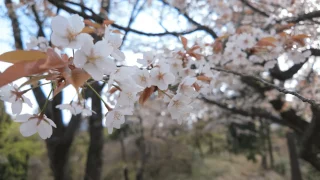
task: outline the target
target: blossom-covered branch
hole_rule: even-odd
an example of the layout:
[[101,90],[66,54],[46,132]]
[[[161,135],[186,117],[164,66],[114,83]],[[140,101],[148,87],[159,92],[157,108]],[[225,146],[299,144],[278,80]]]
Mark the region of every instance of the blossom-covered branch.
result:
[[280,87],[265,80],[255,76],[241,73],[231,70],[224,69],[216,67],[211,67],[212,70],[219,71],[227,73],[230,73],[239,76],[252,79],[256,81],[260,82],[267,86],[271,87],[285,94],[290,94],[297,97],[299,99],[304,102],[306,102],[314,106],[318,106],[319,105],[315,100],[309,99],[304,97],[298,93],[297,92],[288,90],[284,88]]

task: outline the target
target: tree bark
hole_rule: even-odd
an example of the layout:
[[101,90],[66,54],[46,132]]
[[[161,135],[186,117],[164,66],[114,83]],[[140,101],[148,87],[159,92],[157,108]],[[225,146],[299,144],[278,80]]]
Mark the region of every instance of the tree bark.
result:
[[23,45],[21,35],[21,31],[19,25],[18,19],[12,4],[12,0],[5,0],[5,4],[7,8],[8,12],[8,15],[11,21],[13,35],[15,44],[15,48],[18,49],[23,49]]
[[287,141],[288,147],[290,158],[291,176],[291,180],[302,180],[298,158],[298,155],[296,151],[296,148],[294,140],[294,134],[292,133],[287,133]]
[[270,163],[270,168],[274,168],[274,163],[273,150],[271,138],[270,125],[267,121],[266,125],[268,126],[266,126],[267,140],[268,148]]
[[[81,115],[73,116],[67,127],[63,123],[63,118],[60,110],[54,107],[57,105],[62,103],[62,93],[58,93],[52,102],[48,103],[47,109],[46,109],[45,113],[47,117],[53,120],[57,126],[57,128],[54,128],[52,136],[46,140],[46,144],[48,152],[48,156],[50,161],[50,166],[53,172],[54,180],[70,180],[71,178],[69,171],[68,158],[69,160],[69,151],[73,141],[75,134],[79,127],[81,122]],[[39,107],[43,107],[45,102],[46,98],[40,87],[33,89],[34,94],[37,101],[39,105]]]
[[129,180],[129,172],[127,166],[126,154],[126,150],[124,142],[124,131],[120,131],[120,140],[119,138],[121,148],[121,152],[122,160],[125,164],[125,166],[123,170],[124,179],[127,180]]
[[268,165],[267,164],[267,152],[266,154],[267,150],[266,143],[265,128],[265,124],[263,120],[261,119],[259,119],[260,125],[259,132],[260,130],[260,137],[262,146],[261,153],[262,159],[261,164],[263,168],[263,169],[267,169]]
[[[87,180],[99,180],[101,179],[102,167],[103,135],[102,114],[101,100],[90,90],[89,90],[88,94],[92,99],[92,110],[96,112],[96,114],[93,114],[89,119],[89,128],[90,142],[87,156],[86,171],[84,179]],[[100,94],[102,88],[99,84],[98,81],[91,86]]]
[[139,118],[140,133],[139,142],[138,140],[138,145],[140,153],[140,167],[138,169],[136,176],[136,180],[143,180],[144,176],[144,168],[147,158],[145,142],[144,134],[143,121],[142,117],[139,114],[138,118]]

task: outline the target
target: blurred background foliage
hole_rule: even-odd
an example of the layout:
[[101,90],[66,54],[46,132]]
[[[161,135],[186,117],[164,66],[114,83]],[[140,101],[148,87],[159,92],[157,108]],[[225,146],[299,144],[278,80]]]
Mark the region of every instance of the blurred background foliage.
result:
[[[262,128],[255,123],[239,124],[232,123],[227,126],[216,126],[212,131],[210,122],[199,120],[192,129],[183,126],[173,125],[164,129],[171,135],[165,136],[158,136],[150,135],[150,128],[143,127],[145,135],[142,139],[134,124],[116,131],[111,135],[105,135],[103,154],[104,154],[102,176],[104,180],[134,179],[142,165],[140,146],[145,143],[145,154],[146,160],[144,164],[144,178],[158,180],[162,179],[171,180],[182,179],[186,180],[197,179],[201,180],[218,179],[268,179],[273,180],[290,179],[290,172],[288,151],[284,134],[287,129],[281,128],[273,129],[270,134],[271,138],[274,162],[270,162],[269,154]],[[47,157],[45,143],[36,136],[24,138],[20,135],[18,125],[12,122],[10,118],[3,110],[3,104],[1,104],[0,143],[0,179],[12,180],[16,179],[43,180],[53,179]],[[70,172],[72,179],[80,179],[84,177],[88,145],[90,140],[87,131],[81,130],[76,136],[70,151]],[[320,174],[302,161],[301,168],[304,179],[312,180],[319,179]]]

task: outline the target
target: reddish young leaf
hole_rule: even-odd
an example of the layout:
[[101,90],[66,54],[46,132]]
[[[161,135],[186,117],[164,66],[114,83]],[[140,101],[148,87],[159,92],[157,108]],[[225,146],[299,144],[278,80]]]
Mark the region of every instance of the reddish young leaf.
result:
[[11,51],[4,53],[0,55],[0,61],[7,62],[15,64],[16,63],[27,61],[36,61],[40,59],[44,59],[47,57],[46,53],[40,51],[34,50],[27,51],[21,50],[14,50],[16,51]]
[[197,78],[198,80],[210,83],[211,79],[211,78],[208,77],[203,75],[201,75],[197,76]]
[[86,19],[85,21],[84,19],[84,23],[89,26],[93,27],[97,29],[102,27],[102,25],[97,23],[95,23],[90,20]]
[[103,21],[103,24],[108,26],[109,25],[114,23],[115,21],[107,19]]
[[144,104],[149,97],[151,96],[155,89],[155,86],[153,86],[145,88],[143,92],[142,92],[140,96],[139,101],[140,104]]
[[266,37],[261,39],[257,42],[256,46],[270,46],[275,47],[275,45],[273,43],[277,41],[275,38],[271,37]]
[[47,51],[47,56],[46,60],[40,67],[40,68],[45,69],[56,69],[63,68],[67,66],[68,66],[68,56],[65,54],[64,54],[61,56],[54,51],[54,49],[50,48]]
[[91,28],[87,26],[82,29],[81,33],[86,33],[90,34],[95,32],[95,29]]
[[112,87],[109,91],[110,94],[112,94],[119,90],[118,88],[114,87]]
[[185,50],[187,49],[187,45],[188,41],[185,37],[181,36],[180,37],[181,41],[183,46]]
[[71,71],[71,84],[77,89],[82,86],[83,86],[84,83],[91,77],[87,72],[82,69],[76,68]]
[[305,34],[297,34],[299,35],[295,35],[291,37],[293,41],[297,42],[298,43],[302,46],[305,46],[305,39],[311,37]]
[[30,76],[30,75],[43,73],[43,72],[47,71],[45,69],[41,69],[40,66],[42,64],[46,61],[45,59],[41,59],[37,61],[27,62],[22,62],[14,64],[8,68],[2,73],[0,75],[0,87],[1,87],[14,81],[22,77]]

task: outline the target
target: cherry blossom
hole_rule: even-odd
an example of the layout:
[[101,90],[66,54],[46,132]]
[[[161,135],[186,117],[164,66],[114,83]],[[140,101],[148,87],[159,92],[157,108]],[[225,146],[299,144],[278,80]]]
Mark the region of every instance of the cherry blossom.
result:
[[190,113],[192,109],[193,109],[191,105],[188,105],[191,103],[191,99],[179,93],[180,94],[177,94],[173,97],[168,105],[168,111],[170,112],[172,119],[176,119],[180,121],[181,117],[184,117],[186,113]]
[[153,68],[150,72],[151,78],[151,84],[157,86],[161,90],[165,90],[167,89],[169,84],[173,83],[175,81],[175,77],[169,70],[169,68],[161,68],[155,67],[157,68]]
[[46,117],[47,116],[43,114],[37,115],[26,114],[22,114],[17,116],[16,117],[15,122],[19,122],[22,123],[20,127],[20,131],[23,136],[28,137],[38,132],[39,136],[43,139],[45,139],[50,138],[53,132],[51,127],[55,127],[56,129],[56,124],[50,119]]
[[188,97],[196,97],[199,93],[195,91],[194,86],[193,88],[193,84],[198,80],[196,78],[187,76],[188,77],[185,77],[179,85],[178,88],[177,92],[182,94]]
[[255,38],[251,35],[247,33],[243,33],[240,35],[239,36],[236,42],[239,46],[240,48],[244,50],[247,49],[252,48],[256,43],[256,42]]
[[133,78],[138,85],[142,87],[150,87],[151,82],[150,81],[151,79],[150,74],[147,69],[143,69],[141,70],[137,70],[137,71],[133,76]]
[[132,115],[132,109],[130,108],[125,107],[121,107],[117,106],[116,108],[111,111],[108,112],[106,116],[106,127],[108,128],[108,132],[110,135],[113,131],[113,128],[120,129],[120,127],[125,121],[125,115]]
[[111,53],[113,49],[112,46],[105,41],[99,41],[95,44],[94,45],[92,41],[88,41],[90,42],[87,42],[82,46],[80,50],[76,51],[74,58],[74,62],[75,66],[79,68],[83,68],[86,71],[91,75],[93,79],[98,80],[102,80],[104,74],[108,75],[112,72],[116,70],[116,66],[112,59],[108,57]]
[[63,110],[69,110],[73,115],[77,115],[81,113],[82,113],[83,116],[91,116],[93,112],[94,114],[95,112],[93,111],[82,102],[84,101],[80,102],[77,102],[73,101],[72,103],[68,104],[61,104],[56,106],[56,108]]
[[56,46],[73,48],[76,49],[80,48],[82,44],[88,40],[88,39],[92,41],[93,39],[90,35],[85,33],[81,33],[82,30],[85,26],[83,20],[79,15],[76,14],[72,15],[68,18],[61,16],[56,16],[52,19],[51,26],[53,33],[52,31],[51,39],[52,43]]
[[138,100],[137,93],[138,92],[132,91],[121,91],[120,96],[119,96],[117,104],[120,105],[129,106],[133,106],[136,101]]
[[13,85],[9,84],[1,88],[0,99],[2,99],[4,101],[10,102],[11,104],[12,113],[15,114],[20,114],[22,110],[22,106],[24,102],[25,103],[30,107],[32,107],[32,104],[29,98],[28,98],[23,94],[26,92],[22,91],[19,91],[19,89],[17,85]]
[[41,36],[37,38],[35,37],[31,37],[29,42],[27,43],[26,44],[28,50],[35,48],[39,48],[38,49],[45,52],[49,47],[49,43],[47,39],[44,37]]
[[108,27],[105,28],[104,40],[108,42],[113,48],[112,53],[111,51],[111,56],[114,58],[119,61],[123,61],[125,60],[125,56],[123,52],[119,49],[122,43],[122,39],[118,33],[112,33],[112,32],[109,25]]
[[155,56],[153,52],[149,51],[148,52],[144,52],[143,54],[143,58],[142,59],[138,59],[137,62],[142,65],[147,67],[148,66],[153,65],[151,64],[155,63]]

